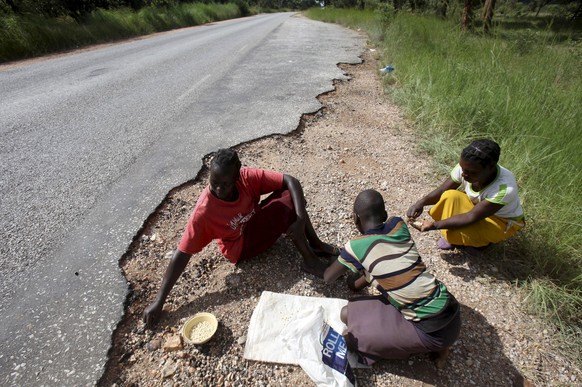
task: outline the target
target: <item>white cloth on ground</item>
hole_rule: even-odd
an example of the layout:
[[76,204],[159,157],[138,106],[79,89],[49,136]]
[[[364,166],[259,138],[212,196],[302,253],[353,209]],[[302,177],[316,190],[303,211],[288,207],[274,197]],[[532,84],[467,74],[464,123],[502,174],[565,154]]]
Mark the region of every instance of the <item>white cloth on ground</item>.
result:
[[284,338],[290,327],[296,327],[296,323],[308,312],[322,308],[323,318],[332,328],[341,334],[347,326],[340,319],[341,308],[347,304],[347,300],[332,298],[298,296],[264,291],[261,295],[259,301],[252,314],[248,330],[243,357],[250,360],[299,365],[300,361],[298,354],[293,352],[285,345]]

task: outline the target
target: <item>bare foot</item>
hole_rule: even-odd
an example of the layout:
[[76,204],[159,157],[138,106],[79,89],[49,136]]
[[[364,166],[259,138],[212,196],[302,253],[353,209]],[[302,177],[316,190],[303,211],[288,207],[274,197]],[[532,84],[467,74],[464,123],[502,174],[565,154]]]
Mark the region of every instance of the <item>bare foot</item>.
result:
[[455,248],[455,245],[453,245],[447,241],[444,237],[441,237],[436,243],[438,247],[442,250],[451,250]]
[[324,278],[323,277],[324,272],[327,267],[327,265],[322,262],[318,260],[314,262],[310,263],[312,264],[307,264],[304,260],[301,265],[301,269],[305,272],[311,274],[320,278]]
[[451,349],[447,348],[441,351],[431,353],[431,358],[435,363],[436,368],[439,369],[443,369],[445,365],[449,355],[450,350]]
[[340,247],[330,244],[326,243],[322,243],[321,245],[316,247],[312,246],[310,246],[312,250],[317,256],[324,257],[331,256],[335,258],[340,255],[341,249]]

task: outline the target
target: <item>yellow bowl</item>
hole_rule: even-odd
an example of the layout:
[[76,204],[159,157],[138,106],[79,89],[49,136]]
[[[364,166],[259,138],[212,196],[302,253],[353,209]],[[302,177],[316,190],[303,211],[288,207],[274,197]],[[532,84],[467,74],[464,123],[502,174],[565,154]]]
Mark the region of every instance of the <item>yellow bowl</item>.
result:
[[181,334],[185,341],[192,344],[203,344],[209,341],[213,336],[215,334],[218,327],[218,322],[215,316],[210,313],[202,312],[196,314],[185,322],[181,330]]

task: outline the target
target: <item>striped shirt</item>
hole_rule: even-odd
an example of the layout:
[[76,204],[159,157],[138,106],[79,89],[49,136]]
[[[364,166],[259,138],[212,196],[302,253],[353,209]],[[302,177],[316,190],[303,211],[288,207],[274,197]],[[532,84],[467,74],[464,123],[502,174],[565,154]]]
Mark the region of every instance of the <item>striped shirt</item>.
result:
[[387,297],[390,303],[400,311],[406,319],[417,322],[439,315],[447,306],[452,296],[448,293],[447,288],[428,272],[418,253],[414,242],[404,221],[398,217],[393,217],[380,227],[368,231],[363,235],[348,242],[342,250],[338,261],[354,272],[363,272],[368,282],[377,287],[379,291]]

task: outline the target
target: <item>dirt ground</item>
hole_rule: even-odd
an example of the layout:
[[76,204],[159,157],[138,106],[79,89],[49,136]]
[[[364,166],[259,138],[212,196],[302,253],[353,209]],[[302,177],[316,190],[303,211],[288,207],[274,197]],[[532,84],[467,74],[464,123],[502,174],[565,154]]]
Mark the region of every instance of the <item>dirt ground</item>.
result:
[[[146,330],[141,320],[143,310],[154,298],[171,255],[177,245],[186,221],[207,179],[206,171],[202,171],[197,180],[173,190],[150,218],[120,265],[131,287],[125,316],[114,335],[110,358],[100,386],[309,386],[314,384],[299,366],[262,363],[243,359],[244,343],[251,314],[263,290],[305,296],[348,298],[353,295],[341,280],[331,286],[300,270],[300,256],[285,236],[261,256],[235,266],[222,257],[214,244],[195,256],[169,296],[162,319],[152,330]],[[432,172],[429,159],[419,151],[419,141],[399,110],[383,93],[375,50],[366,48],[361,65],[339,65],[352,80],[336,84],[336,91],[319,97],[324,106],[317,114],[305,116],[299,128],[289,135],[276,135],[241,145],[237,148],[243,165],[277,170],[297,177],[302,183],[308,203],[308,211],[321,240],[341,245],[358,233],[350,220],[353,199],[362,189],[375,188],[383,194],[390,215],[404,216],[407,207],[443,179]],[[378,362],[373,368],[355,370],[359,386],[438,386],[582,385],[582,372],[562,355],[556,345],[555,332],[524,311],[522,294],[498,268],[499,261],[512,259],[511,243],[491,247],[479,258],[457,251],[443,253],[434,245],[439,236],[438,232],[422,233],[411,229],[419,250],[428,267],[450,290],[462,304],[463,328],[444,369],[438,370],[426,355],[414,356],[406,360]],[[172,352],[164,348],[170,338],[175,337],[186,318],[200,311],[214,312],[220,322],[217,334],[209,343],[199,346],[184,344]]]

